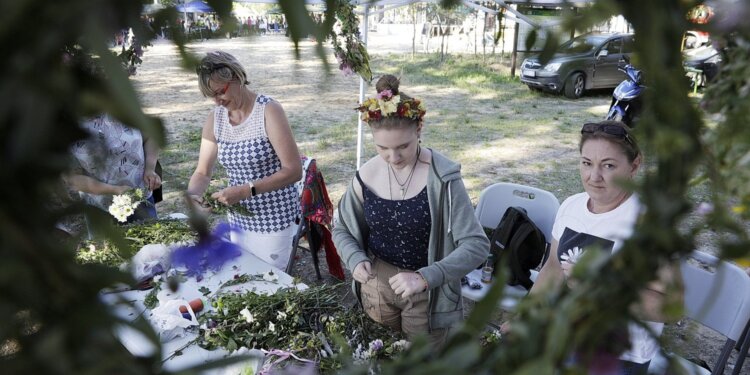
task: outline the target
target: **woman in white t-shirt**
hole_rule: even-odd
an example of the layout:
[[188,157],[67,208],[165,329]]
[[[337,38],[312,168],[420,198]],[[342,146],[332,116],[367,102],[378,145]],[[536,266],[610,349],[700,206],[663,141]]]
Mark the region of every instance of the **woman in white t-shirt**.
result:
[[[572,269],[583,252],[594,247],[613,253],[619,250],[624,240],[630,237],[641,209],[637,195],[623,188],[622,182],[633,178],[637,173],[642,161],[642,155],[629,128],[619,121],[604,121],[599,123],[589,123],[584,125],[581,131],[580,152],[580,175],[585,192],[573,195],[564,201],[558,211],[552,233],[553,240],[549,260],[544,264],[530,293],[536,293],[549,286],[564,283],[575,289],[575,280],[571,277]],[[648,330],[636,323],[629,323],[630,348],[620,356],[619,374],[646,374],[649,363],[660,347],[654,336],[662,332],[664,318],[661,312],[666,290],[666,282],[675,282],[674,277],[680,275],[669,268],[660,274],[662,281],[652,283],[641,292],[641,299],[635,311]]]

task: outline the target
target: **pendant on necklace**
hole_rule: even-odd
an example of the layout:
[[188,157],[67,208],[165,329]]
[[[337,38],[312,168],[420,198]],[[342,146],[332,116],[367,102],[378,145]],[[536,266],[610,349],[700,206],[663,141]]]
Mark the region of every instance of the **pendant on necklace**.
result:
[[400,188],[400,191],[402,200],[405,199],[406,189],[404,188]]

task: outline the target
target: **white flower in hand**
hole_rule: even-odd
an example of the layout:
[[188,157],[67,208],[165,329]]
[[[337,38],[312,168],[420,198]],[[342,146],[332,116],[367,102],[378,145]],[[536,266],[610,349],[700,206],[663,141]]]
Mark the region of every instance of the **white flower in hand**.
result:
[[287,318],[287,314],[286,313],[282,311],[278,311],[277,314],[277,320],[283,320]]
[[117,206],[128,206],[132,204],[132,201],[130,197],[126,194],[121,194],[123,195],[115,195],[113,198],[113,204]]
[[271,322],[269,322],[269,326],[268,327],[269,331],[274,332],[275,332],[275,325]]

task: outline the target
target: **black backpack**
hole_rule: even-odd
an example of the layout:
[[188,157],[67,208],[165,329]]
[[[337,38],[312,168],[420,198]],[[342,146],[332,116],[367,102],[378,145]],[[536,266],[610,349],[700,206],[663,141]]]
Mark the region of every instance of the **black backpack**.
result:
[[500,267],[506,264],[510,273],[507,283],[509,285],[521,285],[528,290],[532,287],[533,283],[530,278],[530,270],[535,268],[541,263],[545,256],[547,243],[544,235],[541,231],[526,214],[526,210],[520,207],[509,207],[504,214],[498,225],[492,233],[490,241],[490,251],[495,260],[495,274],[499,273]]

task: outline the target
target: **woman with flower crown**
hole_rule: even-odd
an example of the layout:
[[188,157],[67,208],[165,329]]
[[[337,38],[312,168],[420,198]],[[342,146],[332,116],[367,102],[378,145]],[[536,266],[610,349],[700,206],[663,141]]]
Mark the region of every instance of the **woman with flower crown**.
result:
[[203,128],[198,163],[188,185],[187,192],[196,203],[203,204],[203,196],[209,185],[215,164],[217,160],[223,165],[229,177],[229,186],[212,194],[212,198],[227,206],[238,204],[247,209],[252,216],[230,211],[228,218],[233,228],[230,235],[232,242],[238,244],[267,263],[280,269],[285,269],[290,258],[293,240],[297,227],[295,223],[299,216],[300,199],[295,184],[303,176],[299,152],[285,113],[281,105],[270,97],[250,90],[246,71],[235,57],[223,51],[214,51],[207,54],[196,68],[202,95],[213,99],[216,105],[208,115]]
[[399,92],[399,80],[391,75],[385,75],[376,83],[377,97],[366,100],[358,109],[362,114],[362,120],[369,123],[378,155],[366,162],[356,174],[339,205],[339,219],[333,234],[335,244],[354,279],[353,286],[363,308],[372,319],[407,335],[410,339],[419,334],[428,334],[434,343],[443,343],[450,328],[463,318],[460,279],[487,259],[489,243],[475,215],[461,178],[459,165],[436,151],[420,146],[425,108],[421,101]]

